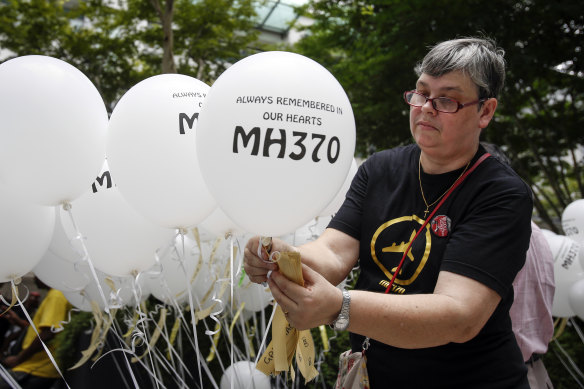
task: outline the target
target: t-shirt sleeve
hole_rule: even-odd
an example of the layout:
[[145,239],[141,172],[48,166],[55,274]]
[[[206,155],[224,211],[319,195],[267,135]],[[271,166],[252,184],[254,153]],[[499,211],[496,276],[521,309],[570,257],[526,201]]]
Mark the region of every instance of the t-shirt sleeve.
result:
[[46,327],[57,326],[62,321],[66,319],[67,312],[69,307],[69,303],[61,292],[53,289],[45,298],[46,300],[45,305],[45,309],[43,309],[41,317],[39,318],[38,325],[39,328]]
[[531,235],[531,217],[533,205],[529,189],[520,179],[509,177],[486,186],[475,206],[467,212],[463,220],[455,226],[443,258],[441,269],[472,278],[495,290],[502,297],[506,296],[516,275],[523,266]]
[[372,158],[370,158],[360,166],[352,181],[351,185],[346,195],[345,200],[342,205],[329,224],[327,228],[333,228],[347,234],[356,239],[360,239],[361,231],[361,227],[362,207],[367,193],[367,189],[370,163]]

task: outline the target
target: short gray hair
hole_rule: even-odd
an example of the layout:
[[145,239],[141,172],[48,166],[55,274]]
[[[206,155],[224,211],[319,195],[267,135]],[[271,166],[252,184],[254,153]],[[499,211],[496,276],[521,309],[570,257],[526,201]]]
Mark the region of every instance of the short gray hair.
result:
[[502,89],[505,77],[505,69],[504,50],[498,47],[492,39],[471,37],[451,40],[439,43],[432,48],[420,63],[416,65],[415,70],[418,76],[424,73],[434,77],[439,77],[452,71],[461,71],[469,76],[473,82],[477,85],[480,99],[493,97],[497,98]]

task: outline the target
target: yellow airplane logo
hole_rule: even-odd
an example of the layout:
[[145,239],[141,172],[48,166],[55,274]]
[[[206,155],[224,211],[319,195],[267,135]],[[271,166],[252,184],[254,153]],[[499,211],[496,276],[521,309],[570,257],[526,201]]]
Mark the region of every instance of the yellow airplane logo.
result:
[[[417,231],[413,230],[408,242],[402,242],[398,245],[397,246],[395,242],[390,246],[382,248],[382,252],[385,252],[404,253],[410,244],[413,240],[416,233],[416,232]],[[414,258],[411,249],[407,252],[407,257],[413,262],[414,262]],[[397,269],[397,267],[392,268],[392,273],[394,273]],[[400,273],[401,275],[402,271],[400,268]]]

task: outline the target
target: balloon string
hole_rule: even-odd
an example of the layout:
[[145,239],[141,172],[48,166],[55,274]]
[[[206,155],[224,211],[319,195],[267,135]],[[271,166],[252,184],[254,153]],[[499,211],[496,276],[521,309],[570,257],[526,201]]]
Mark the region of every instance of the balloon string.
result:
[[584,335],[582,331],[575,320],[572,317],[568,319],[570,323],[575,330],[579,337],[582,342],[584,343]]
[[[236,317],[233,316],[233,306],[234,302],[233,298],[234,284],[234,274],[233,270],[234,254],[234,247],[233,236],[229,233],[230,243],[230,311],[232,319],[232,324],[230,328],[229,334],[230,346],[230,366],[234,366],[234,346],[232,330],[233,330],[233,326],[236,322]],[[234,381],[232,378],[231,383],[231,389],[234,389]],[[238,311],[239,316],[240,311]]]
[[[187,387],[187,386],[183,379],[184,375],[178,373],[176,367],[165,358],[162,352],[158,349],[153,347],[156,342],[155,340],[151,340],[151,347],[154,353],[154,357],[163,369],[177,382],[177,377],[182,383],[182,387]],[[164,305],[157,305],[154,311],[149,313],[150,320],[156,328],[156,333],[168,342],[168,334],[165,332],[166,328],[165,321],[167,309]],[[177,358],[186,370],[186,367],[177,353]],[[160,314],[158,322],[154,319],[155,314]],[[192,376],[189,371],[189,375],[192,379]],[[173,352],[176,353],[176,352],[173,348]],[[154,339],[153,335],[152,339]]]
[[202,355],[199,346],[198,337],[196,327],[196,320],[193,299],[192,291],[190,287],[190,282],[184,264],[184,256],[185,252],[184,245],[184,234],[181,234],[183,247],[182,256],[180,262],[185,275],[186,282],[189,300],[192,330],[195,343],[195,348],[197,359],[197,367],[199,375],[199,379],[200,387],[203,388],[201,366],[205,370],[212,384],[215,389],[219,389],[212,375],[208,369],[207,365],[202,360]]
[[51,325],[51,331],[55,333],[61,332],[65,329],[65,325],[69,324],[71,321],[72,317],[72,313],[77,312],[81,312],[81,310],[77,308],[71,308],[68,313],[68,316],[66,320],[62,321],[61,321],[55,326],[56,325]]
[[22,387],[15,381],[13,377],[8,371],[1,363],[0,365],[0,378],[4,380],[12,389],[22,389]]
[[[136,302],[136,308],[138,312],[139,319],[136,326],[141,325],[143,329],[142,333],[143,337],[143,341],[146,345],[146,353],[148,357],[152,371],[155,371],[154,360],[153,356],[151,352],[152,350],[149,343],[148,338],[148,328],[146,324],[149,320],[146,314],[142,312],[141,307],[141,301],[138,295],[137,288],[137,282],[138,275],[136,275],[136,278],[133,278],[133,289],[134,295]],[[157,388],[159,388],[159,381],[157,378],[155,381]],[[133,359],[130,361],[135,362]]]
[[256,366],[257,364],[259,359],[263,353],[264,346],[265,346],[271,324],[275,315],[276,309],[278,305],[277,302],[274,302],[273,310],[265,330],[264,332],[264,336],[260,345],[255,362]]
[[29,323],[31,328],[33,329],[37,336],[46,353],[56,370],[63,380],[67,388],[71,389],[69,385],[65,379],[54,358],[51,352],[42,339],[36,327],[28,313],[24,305],[18,296],[18,292],[15,285],[14,281],[11,281],[11,285],[13,294],[15,294],[18,301],[20,307],[23,312]]
[[84,238],[80,231],[74,218],[72,210],[72,205],[67,202],[62,204],[63,209],[67,211],[76,234],[76,239],[78,239],[81,245],[83,252],[83,260],[87,262],[90,268],[91,273],[95,282],[96,282],[99,293],[104,303],[104,309],[106,313],[111,316],[106,297],[98,278],[95,268],[88,251],[84,241]]

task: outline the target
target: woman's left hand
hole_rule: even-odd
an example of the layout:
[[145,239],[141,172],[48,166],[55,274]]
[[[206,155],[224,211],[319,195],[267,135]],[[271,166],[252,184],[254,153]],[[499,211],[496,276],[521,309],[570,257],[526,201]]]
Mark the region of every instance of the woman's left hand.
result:
[[342,301],[342,291],[330,283],[322,276],[317,272],[306,265],[302,263],[302,269],[304,281],[304,286],[301,286],[289,280],[282,274],[278,271],[274,271],[269,278],[269,286],[274,297],[284,312],[290,324],[296,329],[301,330],[313,328],[323,324],[331,323],[338,315],[341,309]]

